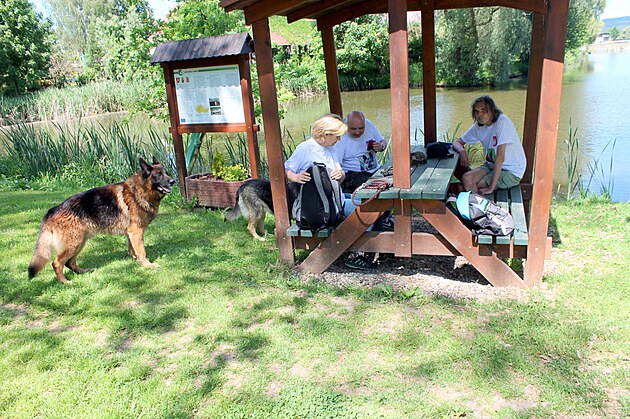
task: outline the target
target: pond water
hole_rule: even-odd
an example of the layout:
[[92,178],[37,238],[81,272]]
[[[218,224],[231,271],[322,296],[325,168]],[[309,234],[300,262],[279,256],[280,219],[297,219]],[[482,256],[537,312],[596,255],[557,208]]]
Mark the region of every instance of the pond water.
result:
[[[608,185],[613,182],[612,195],[613,201],[630,202],[630,51],[613,53],[609,52],[594,53],[586,56],[580,68],[564,75],[554,177],[555,191],[564,193],[567,182],[565,158],[567,148],[565,142],[569,135],[570,126],[577,131],[580,151],[578,163],[580,172],[585,182],[591,179],[590,190],[599,191],[601,184]],[[522,134],[527,85],[523,83],[514,83],[508,87],[500,89],[456,88],[442,88],[437,90],[438,113],[437,118],[438,138],[458,136],[471,125],[469,108],[471,100],[482,94],[491,94],[498,105],[514,122],[518,131]],[[386,138],[391,138],[390,90],[379,90],[342,93],[343,110],[361,109],[373,121]],[[298,143],[308,134],[310,123],[328,111],[328,100],[326,95],[294,100],[287,108],[281,124]],[[410,94],[411,116],[411,141],[423,142],[423,98],[421,89],[411,89]],[[141,135],[150,126],[170,137],[167,124],[131,116],[131,135]],[[106,125],[109,120],[128,119],[129,115],[114,114],[107,116],[100,116],[94,119],[86,118],[83,122],[91,121]],[[264,131],[259,134],[261,150],[264,154]],[[614,150],[611,169],[611,153],[614,141]],[[592,169],[596,161],[598,166]]]
[[[614,201],[630,201],[630,52],[594,53],[586,56],[580,68],[564,75],[555,168],[556,190],[566,185],[567,179],[565,164],[566,145],[564,140],[568,138],[570,126],[577,131],[580,151],[579,168],[585,182],[592,177],[591,190],[598,190],[602,182],[606,185],[613,180],[612,196]],[[501,89],[470,89],[444,88],[437,91],[438,112],[437,119],[438,137],[460,135],[472,124],[469,108],[471,100],[482,94],[491,94],[498,105],[514,122],[518,131],[522,134],[527,85],[515,83],[509,87]],[[356,109],[364,111],[367,117],[374,122],[386,138],[391,138],[390,90],[381,90],[341,93],[344,112]],[[296,100],[288,107],[282,125],[298,139],[308,131],[310,123],[328,111],[327,95]],[[422,142],[423,116],[423,99],[421,89],[412,89],[410,93],[411,119],[411,138]],[[594,162],[598,162],[595,176],[591,175]],[[611,171],[610,166],[613,141],[615,145]],[[455,133],[457,125],[461,124],[459,130]]]

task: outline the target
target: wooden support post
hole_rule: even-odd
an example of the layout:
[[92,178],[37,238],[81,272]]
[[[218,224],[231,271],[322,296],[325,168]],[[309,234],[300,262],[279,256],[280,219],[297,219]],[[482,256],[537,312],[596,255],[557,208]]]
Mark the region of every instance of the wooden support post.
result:
[[528,252],[525,267],[525,283],[530,286],[540,283],[543,275],[550,207],[553,189],[553,180],[562,85],[563,62],[564,58],[569,0],[556,0],[549,2],[547,14],[544,21],[544,58],[542,68],[540,110],[538,121],[538,134],[535,161],[531,211],[530,215]]
[[294,264],[293,242],[291,238],[287,236],[286,231],[289,226],[289,215],[286,196],[286,179],[282,149],[282,139],[278,109],[275,80],[273,66],[273,59],[268,19],[267,18],[256,21],[252,25],[254,37],[260,94],[262,105],[262,113],[265,135],[265,139],[268,161],[276,225],[275,234],[277,246],[282,260]]
[[436,78],[435,49],[435,43],[434,0],[423,0],[421,6],[422,32],[423,73],[423,102],[424,124],[424,146],[426,147],[429,143],[437,141],[437,120]]
[[339,79],[337,67],[336,51],[334,35],[332,27],[322,28],[321,33],[322,39],[328,91],[329,107],[331,113],[344,117],[343,113]]
[[407,21],[407,0],[389,0],[388,6],[389,14],[390,54],[391,98],[392,126],[392,146],[394,173],[394,187],[407,189],[411,187],[410,172],[410,125],[409,102]]
[[179,122],[179,115],[177,103],[177,98],[175,88],[175,84],[172,76],[173,70],[171,66],[167,63],[162,65],[164,74],[167,98],[170,120],[170,126],[169,130],[172,136],[173,140],[180,192],[183,198],[186,198],[186,191],[185,178],[188,176],[187,171],[185,155],[183,144],[182,135],[178,132]]
[[412,241],[412,208],[410,200],[394,200],[394,223],[395,241],[396,245],[395,250],[395,255],[399,257],[411,257],[413,252]]
[[248,55],[242,55],[239,62],[240,80],[246,127],[246,132],[248,143],[248,150],[251,175],[254,179],[260,177],[260,158],[259,147],[257,139],[257,134],[254,128],[255,121],[254,106],[250,73],[250,66],[249,61],[250,59]]
[[527,93],[524,120],[523,139],[523,146],[527,161],[526,171],[521,181],[523,183],[531,183],[535,156],[537,132],[537,125],[540,112],[541,84],[543,61],[544,33],[543,23],[544,15],[537,13],[533,14],[532,36],[528,77]]

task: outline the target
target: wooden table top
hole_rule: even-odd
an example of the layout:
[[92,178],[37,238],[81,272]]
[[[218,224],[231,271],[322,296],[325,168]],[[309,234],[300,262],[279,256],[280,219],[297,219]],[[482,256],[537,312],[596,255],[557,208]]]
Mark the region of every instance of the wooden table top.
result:
[[[459,155],[456,151],[450,150],[454,157],[438,159],[428,159],[426,163],[411,166],[411,188],[407,189],[395,188],[393,187],[383,191],[379,194],[378,199],[429,199],[444,200],[447,194],[450,181],[458,162]],[[382,172],[391,166],[391,161],[376,172],[368,181],[368,185],[374,180],[386,180],[393,184],[393,175],[389,176],[384,176]],[[374,195],[374,189],[359,189],[355,195],[355,199],[368,199]],[[420,151],[425,152],[424,146],[417,146],[412,148],[412,152]]]

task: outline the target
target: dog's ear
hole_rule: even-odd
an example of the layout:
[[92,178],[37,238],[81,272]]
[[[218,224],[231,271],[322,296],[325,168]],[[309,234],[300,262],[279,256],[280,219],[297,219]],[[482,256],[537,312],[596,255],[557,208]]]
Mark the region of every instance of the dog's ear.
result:
[[155,156],[152,156],[153,160],[153,164],[152,162],[153,165],[160,164],[160,163]]
[[152,168],[143,158],[139,158],[140,170],[141,174],[145,177],[148,177],[150,174],[152,170]]

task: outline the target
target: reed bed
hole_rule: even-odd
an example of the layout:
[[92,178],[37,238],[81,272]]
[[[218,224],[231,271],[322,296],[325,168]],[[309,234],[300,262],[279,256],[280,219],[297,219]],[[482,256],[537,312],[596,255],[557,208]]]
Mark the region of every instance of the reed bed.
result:
[[0,127],[0,134],[4,139],[0,154],[1,167],[4,175],[13,176],[22,176],[28,179],[53,178],[80,184],[97,181],[108,183],[122,180],[138,169],[138,158],[150,159],[154,157],[164,164],[169,171],[175,172],[175,164],[172,142],[168,140],[167,133],[160,133],[154,128],[149,126],[144,134],[132,134],[128,122],[117,122],[107,125],[99,123],[89,124],[81,122],[69,124],[53,123],[50,129],[43,129],[27,124],[19,124],[9,129]]
[[59,121],[114,112],[120,112],[135,108],[137,98],[145,96],[148,88],[146,81],[140,81],[125,83],[114,81],[102,81],[80,86],[66,87],[62,89],[52,88],[17,97],[10,97],[0,96],[0,126],[4,126],[39,121]]

